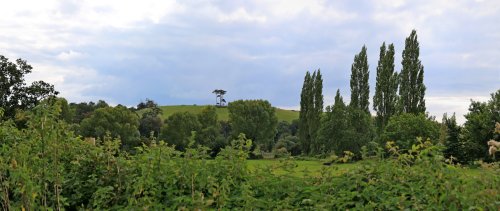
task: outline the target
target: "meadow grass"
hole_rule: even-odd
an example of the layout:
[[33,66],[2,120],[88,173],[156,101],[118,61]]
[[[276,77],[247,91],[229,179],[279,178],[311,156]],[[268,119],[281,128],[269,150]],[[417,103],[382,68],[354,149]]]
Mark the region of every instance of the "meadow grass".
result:
[[[298,161],[294,161],[290,162],[297,165],[289,170],[292,176],[302,177],[307,176],[318,176],[323,168],[328,169],[334,175],[340,175],[360,166],[361,166],[361,162],[355,163],[337,164],[333,164],[329,166],[323,165],[322,161]],[[269,159],[267,160],[247,160],[247,164],[250,171],[254,171],[258,168],[268,168],[272,169],[273,174],[279,175],[290,174],[282,166],[286,165],[283,160],[275,159]]]
[[[162,115],[162,120],[167,118],[174,113],[179,112],[189,112],[195,114],[200,113],[206,105],[171,105],[167,106],[159,106],[162,110],[163,114]],[[275,108],[276,114],[279,121],[284,121],[291,122],[294,120],[299,118],[299,111],[286,110],[278,108]],[[229,113],[227,107],[217,107],[217,113],[219,120],[227,121],[229,118]]]
[[[290,174],[297,177],[314,176],[319,176],[323,168],[328,170],[335,176],[340,176],[340,175],[357,168],[362,168],[363,162],[374,162],[376,161],[365,160],[352,163],[334,163],[329,166],[323,165],[323,161],[304,161],[300,160],[296,161],[291,161],[291,163],[295,163],[296,165],[290,172],[285,170],[283,167],[285,165],[284,160],[276,159],[262,159],[260,160],[247,160],[248,169],[252,172],[256,171],[257,168],[265,169],[267,168],[271,169],[272,173],[276,175],[281,175]],[[463,177],[469,179],[478,179],[489,170],[481,168],[477,168],[459,167],[457,171],[461,174],[457,176]]]

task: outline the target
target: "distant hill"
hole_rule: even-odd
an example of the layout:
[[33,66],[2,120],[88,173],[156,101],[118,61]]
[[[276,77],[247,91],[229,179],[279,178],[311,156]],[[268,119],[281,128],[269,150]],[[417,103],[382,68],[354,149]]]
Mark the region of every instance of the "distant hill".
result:
[[[200,113],[206,105],[172,105],[168,106],[160,106],[163,112],[162,119],[166,119],[167,118],[174,113],[179,112],[188,112],[196,114]],[[299,119],[299,113],[298,111],[279,109],[281,108],[275,108],[276,110],[276,114],[278,118],[278,121],[285,121],[290,122],[295,119]],[[223,107],[221,108],[217,107],[217,113],[219,120],[228,120],[229,113],[227,107]]]

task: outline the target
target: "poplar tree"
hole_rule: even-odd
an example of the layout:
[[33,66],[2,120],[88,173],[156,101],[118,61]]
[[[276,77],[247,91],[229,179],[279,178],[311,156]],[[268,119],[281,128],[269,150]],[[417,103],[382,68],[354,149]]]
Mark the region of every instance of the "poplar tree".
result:
[[417,35],[415,30],[413,30],[410,35],[405,41],[405,48],[402,54],[402,69],[400,75],[399,93],[400,97],[399,104],[399,108],[400,112],[417,114],[420,113],[425,113],[426,110],[424,97],[426,88],[423,82],[424,67],[419,59],[419,43],[417,39]]
[[301,93],[300,107],[299,120],[299,135],[301,142],[302,148],[301,146],[303,153],[308,153],[310,149],[310,139],[309,132],[308,115],[311,105],[309,100],[311,96],[309,86],[310,88],[311,80],[311,76],[309,71],[307,71],[305,76]]
[[351,92],[351,99],[350,106],[364,111],[369,113],[369,85],[368,81],[369,77],[369,68],[367,60],[367,56],[366,52],[367,50],[365,46],[363,46],[360,53],[354,56],[354,61],[351,67],[351,78],[350,82]]
[[319,150],[320,144],[317,140],[317,134],[320,127],[320,123],[321,117],[323,111],[322,78],[320,70],[314,71],[312,75],[308,72],[306,74],[303,85],[301,95],[301,109],[299,115],[299,135],[301,142],[303,153],[307,153],[305,154],[316,152]]
[[380,52],[377,70],[375,93],[373,100],[373,107],[377,114],[376,121],[379,134],[383,129],[387,123],[390,117],[396,113],[396,108],[398,96],[397,97],[398,81],[398,74],[394,70],[394,57],[395,53],[393,44],[389,44],[388,49],[386,49],[385,41],[380,48]]
[[321,145],[318,138],[318,133],[320,126],[321,117],[323,112],[323,93],[322,95],[323,83],[322,76],[319,68],[313,75],[313,110],[311,110],[311,118],[309,121],[309,126],[310,134],[312,139],[312,143],[311,149],[312,153],[317,153],[320,151]]

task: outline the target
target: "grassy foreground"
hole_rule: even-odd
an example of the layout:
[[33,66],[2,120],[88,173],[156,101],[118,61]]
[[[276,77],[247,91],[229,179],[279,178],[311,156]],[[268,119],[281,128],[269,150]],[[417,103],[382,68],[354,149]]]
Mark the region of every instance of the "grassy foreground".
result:
[[[341,163],[333,164],[329,166],[325,165],[320,161],[307,161],[299,160],[297,161],[291,161],[292,165],[291,164],[290,170],[291,176],[302,178],[307,177],[315,176],[319,176],[321,171],[324,169],[332,173],[333,176],[339,176],[341,175],[357,169],[363,168],[363,164],[366,164],[372,161],[360,161],[352,163]],[[285,175],[289,173],[284,169],[284,165],[290,165],[290,162],[286,164],[286,161],[279,159],[265,159],[261,160],[247,160],[247,165],[250,172],[254,172],[258,169],[269,169],[273,174],[278,175]],[[472,180],[480,179],[481,175],[488,171],[488,170],[481,168],[476,168],[462,167],[456,170],[459,176],[465,179]]]
[[[167,106],[160,106],[163,112],[162,119],[166,119],[167,118],[174,113],[179,112],[188,112],[196,114],[200,113],[206,105],[171,105]],[[298,111],[286,110],[278,108],[275,108],[276,114],[277,116],[279,121],[285,121],[290,122],[295,119],[299,119],[299,113]],[[219,119],[222,120],[228,120],[229,116],[229,113],[227,107],[223,107],[221,108],[217,108],[217,114]]]
[[[325,168],[332,172],[332,174],[337,176],[345,173],[353,169],[361,166],[360,163],[334,164],[330,166],[323,165],[321,161],[293,161],[291,168],[291,175],[298,177],[316,176],[320,174],[322,168]],[[274,159],[272,160],[247,160],[247,164],[250,171],[254,173],[256,169],[269,169],[276,175],[284,175],[288,173],[287,171],[283,170],[282,166],[287,164],[282,160]]]

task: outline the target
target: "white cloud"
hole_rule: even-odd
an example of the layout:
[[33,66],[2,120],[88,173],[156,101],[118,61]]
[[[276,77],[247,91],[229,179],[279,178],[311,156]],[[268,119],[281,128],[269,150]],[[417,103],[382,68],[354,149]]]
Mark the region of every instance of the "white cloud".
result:
[[77,59],[82,57],[83,55],[82,53],[75,51],[71,50],[69,51],[61,52],[61,53],[57,55],[57,59],[64,61],[67,61]]
[[267,17],[260,15],[253,15],[248,13],[245,8],[238,8],[238,9],[229,14],[219,14],[218,20],[221,22],[252,22],[263,23],[267,21]]
[[102,89],[113,86],[117,79],[117,78],[100,74],[99,72],[93,69],[78,67],[67,67],[57,66],[50,64],[33,63],[33,72],[25,77],[28,83],[35,81],[42,80],[54,85],[56,90],[60,92],[60,96],[65,98],[72,102],[77,102],[102,99],[109,99],[111,96],[97,96],[87,94],[97,89]]
[[468,108],[470,104],[471,99],[475,101],[486,102],[491,98],[486,95],[484,96],[430,96],[426,97],[426,104],[427,110],[431,115],[436,116],[436,120],[440,121],[443,114],[447,112],[450,117],[455,111],[457,123],[461,124],[465,123],[465,119],[464,115],[468,113]]

